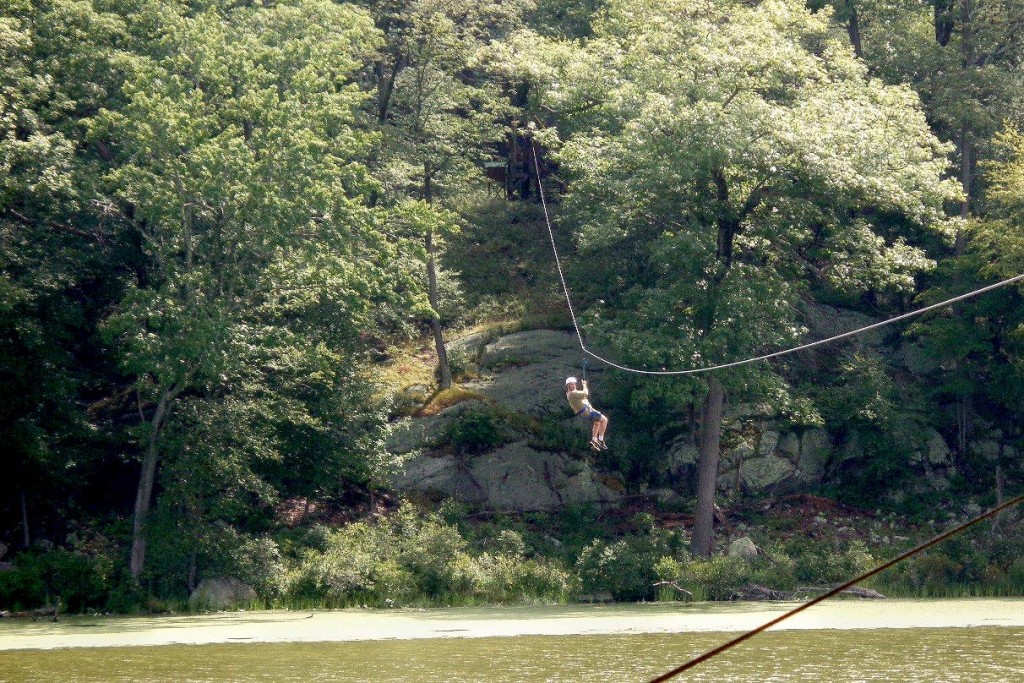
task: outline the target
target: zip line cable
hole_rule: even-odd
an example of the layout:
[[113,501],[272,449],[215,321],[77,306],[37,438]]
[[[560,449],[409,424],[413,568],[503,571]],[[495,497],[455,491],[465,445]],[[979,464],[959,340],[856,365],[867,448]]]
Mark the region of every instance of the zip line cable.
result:
[[1024,280],[1024,274],[1020,274],[925,307],[824,339],[767,354],[726,363],[680,370],[649,370],[622,365],[596,354],[586,347],[572,303],[560,260],[541,179],[536,145],[531,141],[534,163],[542,206],[557,269],[572,321],[581,349],[583,353],[612,367],[623,371],[646,375],[674,376],[695,374],[715,371],[765,360],[801,351],[857,335],[913,317],[971,298],[979,296],[993,290]]
[[[649,375],[683,375],[714,371],[764,360],[804,350],[866,332],[980,295],[999,288],[1024,280],[1024,273],[920,309],[824,339],[764,355],[712,366],[670,371],[653,371],[625,366],[601,357],[586,348],[573,306],[559,256],[542,183],[536,145],[532,140],[531,145],[540,198],[559,277],[581,349],[586,355],[623,371]],[[768,622],[693,659],[686,663],[651,680],[650,683],[662,683],[710,659],[797,614],[953,536],[1024,501],[1023,494],[923,543],[891,560],[854,578]]]
[[650,683],[661,683],[670,679],[685,671],[694,667],[797,614],[891,567],[896,564],[945,540],[988,518],[993,517],[1005,510],[1024,502],[1024,495],[1020,495],[986,512],[951,530],[947,531],[885,563],[833,589],[822,595],[799,606],[780,616],[693,659],[686,663],[651,680]]

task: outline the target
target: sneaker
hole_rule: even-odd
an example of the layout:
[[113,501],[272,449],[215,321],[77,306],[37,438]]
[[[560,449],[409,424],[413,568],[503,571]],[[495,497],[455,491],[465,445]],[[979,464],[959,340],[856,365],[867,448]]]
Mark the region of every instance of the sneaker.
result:
[[599,444],[602,450],[609,450],[609,448],[605,441],[601,440],[600,439]]
[[594,439],[589,442],[592,449],[598,451],[603,450],[600,443],[595,439]]

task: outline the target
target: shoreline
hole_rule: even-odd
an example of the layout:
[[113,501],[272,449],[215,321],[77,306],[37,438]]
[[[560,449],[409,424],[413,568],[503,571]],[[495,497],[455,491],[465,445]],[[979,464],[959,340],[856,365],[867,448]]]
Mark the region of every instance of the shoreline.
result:
[[[435,608],[386,610],[354,609],[323,611],[265,611],[143,617],[68,617],[57,623],[0,623],[0,651],[239,643],[331,643],[419,639],[720,632],[729,633],[751,630],[801,603],[648,603],[637,604]],[[797,615],[771,630],[830,630],[1005,627],[1024,627],[1024,598],[946,599],[843,601],[819,605]]]

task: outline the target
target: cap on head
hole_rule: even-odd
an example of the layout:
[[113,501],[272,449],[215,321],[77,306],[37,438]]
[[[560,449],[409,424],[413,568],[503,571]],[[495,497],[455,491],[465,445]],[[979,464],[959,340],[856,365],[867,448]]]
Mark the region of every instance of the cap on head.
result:
[[571,376],[566,379],[565,383],[566,385],[570,384],[574,384],[577,383],[577,379]]

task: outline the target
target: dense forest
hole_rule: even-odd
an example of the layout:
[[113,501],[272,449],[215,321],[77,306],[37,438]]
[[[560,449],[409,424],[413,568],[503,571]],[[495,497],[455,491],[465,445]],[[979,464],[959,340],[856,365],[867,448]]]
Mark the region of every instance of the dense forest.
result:
[[[594,455],[570,412],[524,416],[490,402],[464,413],[430,447],[468,460],[510,440],[503,429],[527,430],[543,448],[597,469],[624,495],[617,509],[568,505],[544,511],[486,510],[455,498],[406,495],[393,484],[406,459],[388,441],[395,423],[471,399],[479,369],[450,343],[464,335],[573,329],[543,221],[549,210],[576,316],[589,344],[625,365],[656,370],[711,365],[756,355],[901,314],[1024,272],[1024,5],[1018,0],[242,0],[4,0],[0,15],[0,459],[0,609],[32,609],[61,599],[66,609],[127,611],[180,605],[205,577],[231,576],[248,583],[262,604],[376,605],[568,599],[606,589],[619,599],[691,596],[726,599],[745,583],[781,589],[841,580],[969,511],[990,507],[1024,486],[1024,290],[1016,284],[885,329],[877,337],[708,374],[657,378],[602,369],[598,402],[613,416],[609,453]],[[953,589],[1024,592],[1021,521],[1014,515],[904,569],[887,583],[921,595]],[[762,492],[722,484],[723,461],[764,424],[781,433],[822,433],[832,453],[812,484]],[[877,542],[840,533],[808,540],[793,517],[773,516],[785,494],[823,516],[871,514]],[[719,530],[743,528],[758,544],[753,561],[728,555]],[[697,453],[690,466],[665,472],[674,443]],[[655,489],[676,493],[670,505],[643,494]]]

